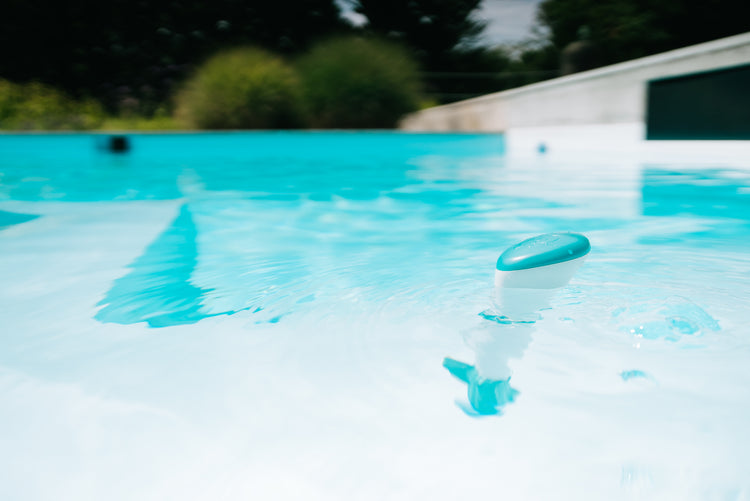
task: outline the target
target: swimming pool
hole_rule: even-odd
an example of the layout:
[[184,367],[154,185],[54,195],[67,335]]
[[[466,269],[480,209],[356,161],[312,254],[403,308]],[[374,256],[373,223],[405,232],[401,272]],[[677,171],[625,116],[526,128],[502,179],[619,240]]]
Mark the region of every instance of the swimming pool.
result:
[[[404,499],[744,499],[750,496],[750,331],[747,326],[750,266],[750,161],[699,163],[688,156],[652,163],[621,157],[507,157],[501,136],[323,132],[134,135],[128,154],[107,154],[98,135],[0,135],[0,451],[2,499]],[[527,237],[556,230],[585,233],[593,247],[584,265],[530,325],[505,324],[491,300],[495,261],[504,249]]]

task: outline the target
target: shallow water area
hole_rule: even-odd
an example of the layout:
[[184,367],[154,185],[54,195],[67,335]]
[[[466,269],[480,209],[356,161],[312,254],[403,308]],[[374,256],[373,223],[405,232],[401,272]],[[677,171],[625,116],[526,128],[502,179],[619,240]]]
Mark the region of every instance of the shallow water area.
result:
[[[750,496],[750,365],[750,334],[745,313],[750,295],[750,162],[698,162],[688,157],[655,163],[619,157],[514,158],[505,154],[502,136],[380,133],[233,133],[217,134],[132,135],[130,152],[116,155],[101,150],[102,135],[0,135],[0,445],[1,499],[452,499],[483,495],[524,499],[744,499]],[[562,231],[585,233],[592,252],[568,286],[556,291],[532,323],[508,323],[492,303],[493,266],[502,250],[532,235]]]

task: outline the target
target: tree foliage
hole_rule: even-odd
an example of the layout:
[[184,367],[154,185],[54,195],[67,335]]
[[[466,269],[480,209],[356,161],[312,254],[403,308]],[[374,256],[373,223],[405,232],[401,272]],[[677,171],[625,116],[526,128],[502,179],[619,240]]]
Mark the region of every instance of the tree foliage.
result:
[[367,28],[375,33],[400,40],[417,51],[417,55],[424,61],[429,62],[454,49],[460,44],[474,41],[484,28],[484,23],[475,19],[473,15],[481,4],[480,0],[353,0],[354,10],[367,18]]
[[101,99],[112,109],[124,106],[134,107],[141,111],[166,99],[176,82],[188,74],[192,67],[219,49],[239,45],[256,45],[284,53],[294,53],[305,49],[317,38],[343,28],[339,10],[334,0],[163,0],[110,0],[97,2],[86,0],[5,0],[0,10],[0,77],[18,81],[40,80],[79,95],[90,95]]
[[750,30],[750,11],[746,0],[545,0],[539,6],[538,21],[549,30],[549,40],[560,52],[570,44],[585,38],[597,47],[601,55],[601,64],[609,64],[745,32]]
[[403,114],[413,111],[418,107],[420,96],[420,83],[416,65],[410,56],[399,46],[381,41],[354,37],[331,39],[316,46],[298,62],[298,67],[302,78],[304,95],[312,126],[324,128],[392,128]]
[[97,102],[89,99],[83,100],[75,100],[59,90],[37,82],[20,85],[0,79],[0,129],[21,130],[86,130],[96,128],[102,124],[105,116],[104,111]]
[[507,88],[503,77],[492,76],[506,69],[509,61],[505,54],[482,45],[480,37],[486,23],[477,19],[477,12],[483,0],[351,0],[354,10],[367,18],[366,31],[395,40],[407,46],[420,64],[426,89],[437,102],[449,102]]
[[257,46],[285,55],[300,55],[317,41],[354,30],[341,19],[337,2],[347,2],[368,20],[362,31],[399,42],[408,48],[419,63],[426,89],[440,103],[499,90],[540,79],[539,75],[550,76],[569,44],[583,39],[600,54],[598,64],[607,64],[749,31],[750,18],[747,0],[544,0],[539,6],[539,25],[547,34],[516,57],[482,44],[483,23],[476,18],[482,0],[217,0],[112,0],[95,2],[88,0],[4,0],[0,8],[0,77],[19,83],[39,82],[57,87],[75,99],[93,97],[104,103],[108,111],[130,111],[140,114],[165,113],[164,107],[176,86],[205,60],[218,51],[237,46]]
[[177,116],[182,123],[190,127],[202,129],[267,129],[299,127],[303,122],[300,84],[296,72],[279,57],[255,48],[237,48],[216,54],[200,67],[177,96]]

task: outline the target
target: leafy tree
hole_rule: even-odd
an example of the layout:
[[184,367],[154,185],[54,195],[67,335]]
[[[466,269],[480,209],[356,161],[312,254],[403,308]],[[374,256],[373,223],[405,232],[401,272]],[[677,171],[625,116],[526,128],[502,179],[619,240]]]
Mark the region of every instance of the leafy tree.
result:
[[415,63],[401,46],[377,40],[353,37],[331,39],[317,45],[297,63],[303,82],[303,92],[313,127],[327,128],[389,128],[394,126],[402,115],[418,108],[420,97],[420,82]]
[[511,60],[507,70],[509,75],[508,88],[517,87],[556,77],[560,75],[560,51],[546,40],[529,40],[510,46],[501,47],[497,49],[507,52]]
[[77,95],[91,95],[102,99],[110,109],[133,107],[141,111],[147,111],[166,99],[176,82],[184,78],[194,66],[219,49],[231,46],[252,44],[285,53],[300,52],[319,37],[344,28],[335,0],[161,0],[112,0],[96,2],[85,0],[5,0],[0,8],[0,77],[18,81],[37,80],[60,87]]
[[299,127],[303,122],[300,84],[296,72],[280,58],[262,50],[253,48],[238,48],[217,53],[201,66],[187,82],[177,96],[177,116],[183,124],[200,129],[259,129]]
[[105,118],[104,111],[97,102],[90,100],[78,101],[73,99],[56,89],[35,82],[23,85],[16,84],[0,79],[0,129],[23,130],[87,130],[100,126]]
[[507,69],[509,60],[504,53],[480,45],[480,36],[486,23],[477,19],[475,15],[481,4],[481,0],[351,0],[354,10],[367,18],[365,30],[400,42],[409,47],[420,64],[426,89],[438,102],[448,102],[507,88],[505,77],[495,75]]
[[750,27],[750,10],[746,0],[545,0],[539,5],[538,22],[549,30],[549,40],[559,52],[575,41],[586,39],[597,47],[601,55],[601,64],[609,64],[749,31]]
[[429,69],[422,74],[427,89],[438,101],[449,102],[464,99],[502,90],[513,86],[513,77],[508,73],[511,63],[510,58],[501,50],[478,46],[455,49],[444,55],[438,62],[434,70]]
[[472,17],[482,0],[352,0],[355,11],[367,18],[367,28],[376,33],[400,40],[416,51],[421,60],[429,62],[439,58],[462,43],[472,43],[484,28],[485,24]]

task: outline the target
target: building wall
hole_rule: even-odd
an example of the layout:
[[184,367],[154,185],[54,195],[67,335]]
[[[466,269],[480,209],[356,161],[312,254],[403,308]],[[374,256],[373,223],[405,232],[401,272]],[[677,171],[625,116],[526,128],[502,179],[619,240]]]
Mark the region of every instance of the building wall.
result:
[[[750,63],[750,33],[735,36],[592,70],[459,102],[427,109],[407,116],[401,123],[401,129],[411,131],[477,131],[506,133],[509,151],[514,151],[514,145],[538,148],[551,146],[550,142],[565,147],[612,148],[611,141],[622,147],[631,147],[646,138],[645,127],[648,83],[654,80],[743,65]],[[619,138],[600,142],[613,134],[598,134],[605,129],[611,129],[619,134]],[[565,136],[566,142],[559,141],[558,134]],[[593,138],[601,141],[593,144]]]

